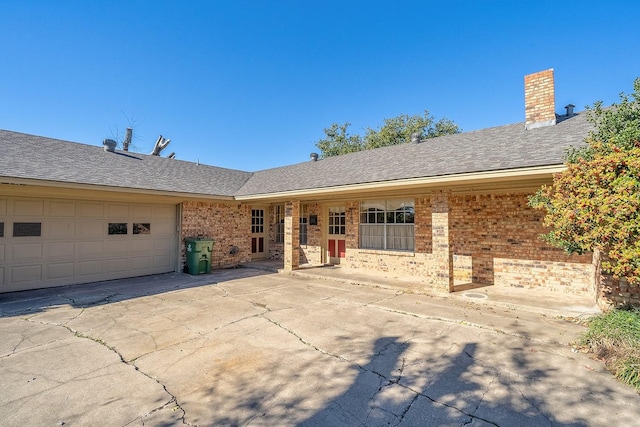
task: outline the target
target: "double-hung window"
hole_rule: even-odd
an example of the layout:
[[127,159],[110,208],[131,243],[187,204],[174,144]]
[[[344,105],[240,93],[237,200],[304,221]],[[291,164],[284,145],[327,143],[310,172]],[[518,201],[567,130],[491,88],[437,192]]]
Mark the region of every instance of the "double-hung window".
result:
[[307,245],[308,233],[308,224],[307,205],[301,203],[300,207],[299,226],[299,241],[300,245]]
[[413,200],[408,199],[404,200],[383,200],[365,201],[360,204],[360,249],[374,249],[408,251],[414,251],[414,219],[415,213]]
[[285,222],[284,205],[275,205],[275,243],[284,243]]

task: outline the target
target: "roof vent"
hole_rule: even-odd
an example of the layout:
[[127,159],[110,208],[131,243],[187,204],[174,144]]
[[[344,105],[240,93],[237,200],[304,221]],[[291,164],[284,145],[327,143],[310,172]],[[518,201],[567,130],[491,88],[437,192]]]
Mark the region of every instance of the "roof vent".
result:
[[311,162],[312,161],[317,161],[319,156],[318,153],[312,152],[310,155]]
[[117,145],[117,142],[111,139],[104,139],[103,143],[104,149],[104,151],[111,152],[115,152],[115,149]]
[[421,134],[419,132],[415,132],[411,134],[411,143],[419,143],[421,142],[420,139]]
[[571,117],[574,115],[574,111],[575,105],[571,104],[567,104],[569,105],[565,106],[566,111],[566,115],[567,117]]

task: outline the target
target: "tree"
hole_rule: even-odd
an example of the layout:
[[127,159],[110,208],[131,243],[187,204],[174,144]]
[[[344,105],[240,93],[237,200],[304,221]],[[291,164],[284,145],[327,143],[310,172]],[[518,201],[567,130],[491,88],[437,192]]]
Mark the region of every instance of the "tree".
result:
[[414,133],[421,140],[427,139],[449,134],[459,133],[461,128],[452,121],[444,118],[437,121],[425,109],[424,116],[416,115],[409,116],[405,114],[389,119],[384,119],[384,125],[376,130],[369,128],[366,131],[364,139],[364,149],[369,149],[398,144],[411,142]]
[[640,77],[634,81],[634,95],[620,94],[621,102],[605,109],[600,101],[587,109],[588,118],[595,126],[595,130],[589,134],[585,141],[587,145],[583,148],[570,150],[567,156],[567,169],[555,175],[552,186],[544,186],[528,199],[532,207],[545,211],[544,225],[550,227],[550,231],[542,237],[553,245],[564,249],[569,253],[581,253],[598,249],[608,256],[602,265],[603,270],[618,278],[625,278],[631,284],[640,285]]
[[364,150],[410,142],[414,136],[422,140],[460,132],[459,126],[452,121],[444,118],[436,121],[425,109],[424,116],[404,114],[390,119],[385,119],[383,125],[377,129],[367,128],[364,137],[357,134],[353,135],[348,132],[349,122],[341,125],[335,123],[324,129],[326,137],[320,140],[316,144],[323,158]]
[[347,122],[341,125],[334,123],[328,128],[324,129],[326,137],[320,140],[315,145],[320,149],[322,157],[326,157],[335,156],[352,152],[361,151],[363,146],[362,138],[358,135],[350,135],[347,130],[351,123]]

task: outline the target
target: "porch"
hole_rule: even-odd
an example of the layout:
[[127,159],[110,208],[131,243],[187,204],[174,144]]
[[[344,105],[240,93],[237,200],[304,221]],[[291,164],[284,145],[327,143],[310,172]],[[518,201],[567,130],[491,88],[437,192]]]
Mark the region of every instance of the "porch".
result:
[[551,316],[558,316],[574,318],[581,318],[601,312],[593,297],[588,295],[562,292],[536,288],[465,284],[455,286],[452,293],[440,292],[430,287],[425,279],[417,276],[400,276],[377,271],[354,269],[337,265],[300,265],[298,269],[293,271],[285,271],[283,260],[260,260],[241,264],[240,268],[250,268],[269,272],[336,281],[351,285],[365,286],[396,290],[401,293],[426,295],[454,301],[460,304],[488,304],[511,311],[523,311],[539,313]]

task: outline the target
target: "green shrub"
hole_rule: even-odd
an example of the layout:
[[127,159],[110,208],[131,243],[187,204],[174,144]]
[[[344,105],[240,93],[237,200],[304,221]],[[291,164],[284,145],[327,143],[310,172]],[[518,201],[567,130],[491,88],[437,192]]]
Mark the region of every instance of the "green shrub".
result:
[[624,309],[615,309],[591,319],[587,331],[578,343],[588,351],[594,354],[596,358],[602,360],[606,367],[620,380],[634,387],[640,392],[640,307]]

